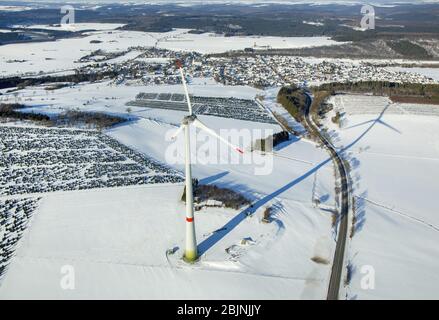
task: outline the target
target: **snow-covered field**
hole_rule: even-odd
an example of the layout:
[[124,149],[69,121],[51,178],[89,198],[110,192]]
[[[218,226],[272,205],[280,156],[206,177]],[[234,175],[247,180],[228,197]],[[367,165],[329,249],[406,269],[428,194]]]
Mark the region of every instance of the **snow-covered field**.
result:
[[[248,152],[256,137],[252,135],[252,141],[240,146],[249,153],[237,164],[228,163],[229,153],[222,147],[211,155],[218,162],[205,164],[199,161],[193,165],[193,173],[200,181],[237,190],[254,202],[254,208],[237,210],[218,208],[204,209],[196,214],[198,240],[202,258],[196,265],[188,266],[181,261],[184,242],[184,205],[180,200],[183,184],[128,186],[80,191],[60,191],[43,194],[26,230],[13,259],[0,283],[0,298],[176,298],[231,299],[238,298],[325,299],[335,241],[331,212],[336,208],[333,166],[326,151],[305,140],[296,138],[276,148],[274,157]],[[330,122],[335,145],[347,147],[346,154],[352,164],[357,217],[355,234],[349,246],[349,259],[352,276],[347,290],[348,298],[386,298],[435,297],[434,288],[439,282],[434,272],[439,266],[436,247],[438,226],[434,196],[437,192],[439,143],[437,106],[392,103],[385,97],[345,95],[333,98],[335,109],[345,112],[341,130]],[[187,112],[126,105],[142,92],[183,93],[182,85],[140,85],[132,80],[120,85],[108,80],[92,83],[83,83],[55,90],[46,90],[44,86],[27,87],[16,94],[1,90],[1,101],[23,103],[30,107],[22,111],[55,114],[68,110],[97,111],[129,117],[133,121],[106,131],[107,135],[159,162],[168,163],[167,150],[176,145],[178,161],[169,165],[178,170],[183,171],[183,141],[172,142],[169,138]],[[278,87],[264,91],[246,86],[224,86],[211,79],[193,78],[188,89],[193,96],[251,99],[263,95],[262,106],[281,116],[297,131],[304,131],[276,101]],[[199,119],[215,130],[259,130],[264,135],[281,130],[280,125],[202,115]],[[115,52],[125,50],[136,40],[126,33],[100,31],[83,38],[65,40],[83,41],[89,46],[90,37],[102,40],[105,35],[118,37],[120,43],[105,39]],[[76,290],[63,290],[60,285],[62,266],[74,266],[76,278]],[[376,271],[375,290],[361,289],[362,268],[370,264]],[[261,223],[263,212],[268,206],[275,210],[271,224]],[[7,194],[0,201],[26,198],[27,194]],[[114,60],[133,59],[140,53],[134,50]],[[65,58],[69,62],[88,53],[80,51]],[[255,175],[255,169],[272,168],[266,175]],[[139,32],[145,40],[156,43],[158,39]],[[176,247],[178,252],[167,257],[165,251]],[[64,46],[54,46],[55,53],[60,54]],[[43,45],[37,56],[46,52]],[[384,109],[384,116],[376,120]]]
[[[58,41],[17,44],[12,44],[0,46],[0,76],[5,76],[29,73],[48,72],[67,70],[84,66],[86,63],[74,63],[80,58],[102,48],[109,52],[118,52],[125,51],[131,47],[142,46],[146,47],[151,46],[178,51],[194,51],[202,53],[215,53],[255,46],[270,46],[274,48],[293,48],[317,45],[333,45],[340,44],[325,37],[227,37],[211,34],[188,34],[189,29],[178,29],[165,33],[161,33],[111,30],[121,25],[115,24],[74,24],[75,31],[90,29],[97,29],[101,31],[86,32],[84,37],[56,40]],[[37,25],[30,28],[51,28],[51,27]],[[97,41],[103,41],[100,43],[92,43]]]
[[369,114],[373,115],[380,114],[385,108],[385,114],[400,115],[416,115],[439,116],[439,106],[437,105],[406,103],[393,103],[389,98],[380,96],[350,95],[340,95],[331,97],[330,103],[334,104],[335,109],[345,113],[349,116],[356,115],[362,115]]
[[202,53],[218,53],[233,50],[241,50],[248,47],[263,48],[299,48],[315,46],[334,45],[338,45],[342,42],[337,42],[327,37],[280,37],[258,36],[237,36],[227,37],[210,33],[204,34],[182,34],[172,37],[168,37],[158,43],[160,48],[178,51],[196,51]]
[[[404,104],[391,104],[387,98],[367,96],[347,96],[336,96],[332,101],[336,108],[346,112],[341,129],[329,121],[328,125],[335,144],[343,150],[352,167],[351,177],[353,181],[356,216],[354,235],[349,244],[349,261],[352,275],[348,290],[348,299],[402,299],[419,298],[438,299],[439,277],[437,273],[439,266],[439,219],[436,197],[439,191],[439,135],[437,131],[439,120],[434,106],[411,105],[408,109]],[[373,267],[375,274],[375,283],[373,289],[364,288],[364,277],[370,276],[369,266]],[[418,112],[417,107],[422,108],[423,112]],[[427,108],[433,112],[426,113]]]
[[[86,65],[86,63],[74,63],[81,58],[96,50],[104,48],[109,52],[119,52],[126,51],[129,47],[138,46],[151,46],[155,43],[155,39],[145,33],[141,32],[103,31],[99,31],[80,38],[61,39],[56,41],[14,44],[0,46],[0,75],[4,76],[18,74],[61,71],[77,68]],[[93,41],[102,41],[102,43],[90,43]],[[15,60],[24,60],[24,62],[15,62]]]
[[439,68],[433,68],[413,67],[387,67],[386,69],[391,70],[389,71],[404,72],[415,73],[426,76],[433,79],[437,81],[439,81]]
[[[192,299],[293,298],[324,298],[324,280],[327,276],[328,266],[320,267],[309,260],[298,258],[315,252],[329,256],[331,251],[327,246],[330,241],[323,236],[316,241],[314,237],[317,228],[322,235],[327,232],[328,225],[320,225],[319,221],[323,219],[298,203],[287,207],[279,215],[279,222],[268,225],[260,223],[260,212],[251,218],[241,219],[242,213],[218,209],[197,213],[197,237],[206,251],[201,261],[193,266],[184,265],[180,260],[184,238],[184,205],[179,202],[182,186],[116,189],[111,190],[60,194],[51,194],[44,198],[21,245],[6,277],[0,288],[0,298],[111,299]],[[60,285],[62,267],[68,265],[75,269],[75,290],[63,290]],[[227,224],[234,228],[215,244],[218,229]],[[179,247],[174,256],[166,257],[166,250]],[[293,229],[310,232],[300,239]],[[240,243],[243,238],[248,239],[246,244]],[[304,218],[305,213],[310,216],[310,220]],[[303,248],[303,242],[310,244]]]
[[113,30],[118,28],[124,26],[124,24],[110,23],[69,23],[71,24],[49,25],[36,25],[24,26],[16,25],[12,27],[16,28],[39,29],[52,30],[73,31],[77,31],[94,30],[98,31]]
[[[180,200],[183,189],[183,184],[157,185],[76,191],[63,191],[44,194],[0,285],[0,299],[19,298],[122,298],[247,299],[251,298],[282,299],[300,298],[325,299],[334,245],[331,210],[335,209],[334,180],[333,166],[326,152],[306,140],[294,139],[276,148],[275,157],[246,152],[253,164],[220,162],[230,156],[226,148],[215,149],[212,155],[216,163],[203,164],[198,162],[193,165],[193,173],[201,182],[234,189],[253,201],[253,207],[236,210],[217,208],[204,209],[196,213],[197,236],[202,257],[196,265],[187,265],[180,260],[184,246],[184,205]],[[59,112],[63,109],[79,107],[83,110],[94,110],[127,115],[125,102],[131,100],[140,92],[181,92],[181,86],[113,86],[108,81],[57,90],[48,94],[41,88],[31,88],[21,91],[21,101],[43,112]],[[186,112],[133,107],[130,116],[138,120],[110,129],[106,133],[124,144],[161,162],[167,162],[166,151],[174,143],[182,150],[183,141],[172,142],[165,137],[174,131]],[[202,96],[218,96],[250,99],[264,92],[248,87],[230,87],[219,85],[190,84],[191,93]],[[279,125],[200,115],[201,120],[216,131],[228,129],[281,131]],[[75,268],[75,290],[62,290],[60,283],[65,265]],[[260,222],[266,207],[273,207],[273,222],[268,224]],[[177,158],[181,160],[172,166],[176,169],[183,170],[183,154],[177,151]],[[255,175],[255,168],[268,167],[267,175]],[[273,107],[274,94],[267,94],[266,107]],[[179,248],[175,254],[166,257],[166,249]],[[248,151],[252,142],[241,146]],[[326,262],[317,264],[312,258]]]
[[[6,89],[0,91],[5,94],[0,97],[0,101],[4,103],[12,103],[17,102],[22,103],[30,107],[29,111],[34,111],[43,112],[51,114],[61,112],[67,109],[79,109],[83,111],[101,111],[109,113],[127,113],[127,103],[131,101],[135,100],[137,94],[144,92],[169,93],[176,93],[183,94],[184,91],[181,85],[140,85],[136,84],[122,85],[117,85],[110,81],[101,81],[103,82],[77,84],[73,87],[67,87],[52,91],[47,91],[44,86],[29,87],[20,91],[20,93],[17,97],[12,93],[6,93]],[[226,86],[216,83],[210,79],[195,79],[189,87],[190,94],[198,96],[207,97],[212,96],[226,98],[253,99],[257,94],[261,94],[263,91],[247,86]],[[153,109],[129,106],[132,110],[131,116],[145,117],[149,118],[160,117],[162,113],[158,113]],[[172,119],[172,123],[179,123],[181,118]],[[171,110],[168,115],[174,114]]]
[[31,10],[32,8],[33,7],[26,6],[22,6],[4,5],[0,5],[0,11],[4,11],[15,12],[20,11]]

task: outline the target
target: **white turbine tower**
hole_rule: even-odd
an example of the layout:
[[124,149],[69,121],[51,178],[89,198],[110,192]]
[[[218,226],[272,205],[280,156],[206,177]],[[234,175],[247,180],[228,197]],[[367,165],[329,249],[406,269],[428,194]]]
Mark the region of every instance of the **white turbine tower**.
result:
[[174,135],[174,139],[183,129],[185,132],[185,175],[186,197],[186,240],[184,256],[185,261],[194,262],[198,257],[195,229],[194,212],[193,189],[191,166],[190,130],[190,126],[193,125],[225,143],[238,152],[243,154],[243,151],[239,148],[233,145],[219,135],[213,130],[209,128],[200,121],[193,112],[182,64],[181,62],[177,60],[176,64],[179,69],[181,78],[183,85],[189,112],[189,115],[183,118],[181,125]]

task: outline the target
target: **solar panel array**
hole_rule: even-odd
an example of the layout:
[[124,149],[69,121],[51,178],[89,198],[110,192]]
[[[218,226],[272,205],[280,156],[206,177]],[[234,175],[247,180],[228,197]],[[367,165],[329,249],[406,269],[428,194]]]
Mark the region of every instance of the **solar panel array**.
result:
[[[255,122],[276,124],[276,122],[267,111],[260,107],[254,100],[233,98],[205,97],[195,96],[191,96],[191,100],[193,108],[195,114],[200,115],[207,115]],[[184,94],[168,93],[140,93],[136,96],[136,100],[126,103],[130,106],[169,110],[184,111],[188,111],[186,100]]]

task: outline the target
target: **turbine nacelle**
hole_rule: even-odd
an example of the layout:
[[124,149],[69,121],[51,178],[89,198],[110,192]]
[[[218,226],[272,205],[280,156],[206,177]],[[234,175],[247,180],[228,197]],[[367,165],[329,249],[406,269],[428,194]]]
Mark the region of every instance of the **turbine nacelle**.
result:
[[181,124],[184,125],[189,125],[193,123],[197,118],[197,116],[193,114],[194,115],[191,115],[184,117]]
[[189,126],[192,125],[197,128],[205,132],[211,136],[219,140],[227,145],[234,150],[240,153],[240,154],[244,154],[244,151],[238,147],[229,142],[228,140],[222,137],[218,134],[212,129],[211,129],[198,119],[196,115],[190,115],[183,118],[181,125],[177,130],[172,137],[174,141],[180,133],[186,128],[189,129]]

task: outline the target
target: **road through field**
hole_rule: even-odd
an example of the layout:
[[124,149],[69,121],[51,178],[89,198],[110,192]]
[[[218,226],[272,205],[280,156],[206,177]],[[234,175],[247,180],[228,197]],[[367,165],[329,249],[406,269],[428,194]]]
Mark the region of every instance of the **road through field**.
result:
[[327,297],[328,300],[337,300],[339,297],[339,292],[342,279],[346,241],[348,230],[349,195],[348,180],[347,171],[341,158],[333,146],[320,132],[320,131],[313,121],[310,115],[310,111],[312,99],[308,94],[307,96],[307,104],[305,114],[305,120],[310,132],[320,139],[329,152],[338,169],[341,180],[341,207],[339,219],[340,222],[336,247],[334,257]]

